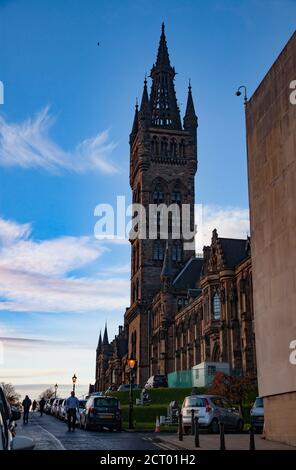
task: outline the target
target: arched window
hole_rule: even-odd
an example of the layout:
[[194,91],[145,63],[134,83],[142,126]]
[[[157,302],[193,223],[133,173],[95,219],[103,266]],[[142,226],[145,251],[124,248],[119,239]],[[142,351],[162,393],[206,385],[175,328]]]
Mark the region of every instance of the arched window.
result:
[[213,319],[216,320],[220,320],[221,318],[221,306],[220,297],[218,293],[219,292],[215,292],[215,293],[213,297]]
[[153,259],[156,260],[163,260],[164,258],[164,250],[162,245],[160,241],[158,240],[156,240],[154,244],[153,255]]
[[133,203],[140,203],[141,191],[141,187],[139,183],[133,192]]
[[178,262],[182,261],[182,244],[180,240],[176,240],[178,241],[175,241],[172,247],[172,260],[174,261],[178,261]]
[[179,156],[181,157],[185,157],[185,141],[183,138],[180,143],[179,141]]
[[164,202],[164,194],[161,187],[159,186],[157,186],[153,194],[153,203],[156,204],[160,204]]
[[182,199],[180,191],[176,190],[175,189],[172,193],[171,198],[171,202],[176,204],[180,204]]
[[136,331],[134,331],[131,336],[131,340],[132,346],[131,344],[132,353],[133,357],[136,357],[136,347],[137,339],[137,335]]

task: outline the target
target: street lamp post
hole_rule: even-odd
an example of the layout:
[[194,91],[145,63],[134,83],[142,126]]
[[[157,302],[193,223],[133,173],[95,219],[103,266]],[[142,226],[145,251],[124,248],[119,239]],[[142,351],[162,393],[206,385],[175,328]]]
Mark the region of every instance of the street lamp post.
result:
[[246,106],[248,101],[247,94],[247,89],[245,85],[241,85],[243,86],[240,86],[237,90],[235,94],[237,96],[241,96],[242,93],[241,90],[244,90],[244,105]]
[[75,392],[75,386],[77,379],[76,374],[75,376],[75,372],[72,378],[73,388],[73,392]]
[[133,371],[136,365],[136,361],[132,354],[131,355],[127,362],[128,362],[129,368],[129,383],[130,387],[129,400],[129,429],[133,429],[134,428],[133,417]]
[[55,384],[54,388],[55,390],[55,399],[57,395],[58,384]]

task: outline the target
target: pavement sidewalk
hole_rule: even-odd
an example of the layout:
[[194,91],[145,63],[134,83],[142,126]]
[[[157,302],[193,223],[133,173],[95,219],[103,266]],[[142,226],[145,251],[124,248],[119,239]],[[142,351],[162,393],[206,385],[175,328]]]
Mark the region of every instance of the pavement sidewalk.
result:
[[[190,450],[219,450],[220,446],[220,435],[204,434],[200,434],[199,438],[200,442],[200,448],[197,449],[194,444],[194,436],[183,435],[183,441],[179,441],[177,434],[156,434],[154,440],[176,448]],[[249,434],[225,434],[225,444],[226,450],[249,450]],[[296,448],[288,445],[277,442],[265,440],[259,435],[255,435],[255,450],[296,450]]]
[[31,412],[29,418],[28,424],[24,425],[22,420],[18,421],[17,424],[16,432],[18,436],[24,436],[29,437],[34,440],[35,444],[34,450],[64,450],[62,443],[51,433],[45,429],[42,425],[38,424],[37,418],[38,415],[34,416],[35,413]]

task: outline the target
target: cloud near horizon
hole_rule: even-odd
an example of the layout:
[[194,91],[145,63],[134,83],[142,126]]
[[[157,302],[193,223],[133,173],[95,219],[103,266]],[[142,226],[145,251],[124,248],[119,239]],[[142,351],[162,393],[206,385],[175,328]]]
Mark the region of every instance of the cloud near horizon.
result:
[[109,131],[105,130],[90,138],[84,140],[77,144],[72,152],[66,151],[53,141],[49,134],[49,132],[56,119],[49,113],[49,107],[46,107],[33,118],[29,118],[20,123],[10,123],[0,114],[0,165],[4,167],[20,167],[24,169],[33,168],[41,168],[52,173],[60,174],[61,170],[66,170],[78,173],[84,173],[90,171],[97,171],[106,174],[112,174],[118,171],[114,164],[110,161],[110,156],[116,145],[114,142],[109,141]]
[[75,270],[83,268],[98,260],[105,251],[105,247],[93,238],[85,236],[77,237],[63,237],[42,241],[34,240],[32,236],[32,228],[30,224],[19,225],[15,222],[5,220],[0,218],[0,311],[29,312],[68,312],[76,313],[125,308],[128,302],[129,283],[127,279],[119,279],[111,269],[109,278],[81,277],[70,274]]

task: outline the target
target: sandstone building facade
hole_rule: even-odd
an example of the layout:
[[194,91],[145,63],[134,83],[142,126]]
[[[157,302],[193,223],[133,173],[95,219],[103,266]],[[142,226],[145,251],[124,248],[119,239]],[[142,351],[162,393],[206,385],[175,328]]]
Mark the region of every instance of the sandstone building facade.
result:
[[264,399],[266,433],[268,438],[296,445],[296,366],[289,356],[295,354],[296,334],[296,316],[295,312],[296,294],[296,239],[295,235],[296,221],[296,42],[296,32],[289,41],[249,101],[246,108],[248,152],[248,165],[254,287],[254,303],[256,311],[255,325],[258,366],[258,378],[259,392]]

